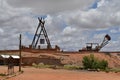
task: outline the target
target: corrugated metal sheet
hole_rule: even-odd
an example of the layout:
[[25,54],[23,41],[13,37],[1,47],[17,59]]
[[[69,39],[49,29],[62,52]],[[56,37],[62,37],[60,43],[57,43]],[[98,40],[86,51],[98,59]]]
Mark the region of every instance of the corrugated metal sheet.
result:
[[2,58],[9,58],[11,56],[9,55],[1,55]]
[[19,59],[20,57],[16,55],[11,55],[11,57],[15,59]]
[[17,55],[2,55],[4,54],[0,55],[2,58],[7,58],[12,57],[13,59],[17,59],[21,58]]

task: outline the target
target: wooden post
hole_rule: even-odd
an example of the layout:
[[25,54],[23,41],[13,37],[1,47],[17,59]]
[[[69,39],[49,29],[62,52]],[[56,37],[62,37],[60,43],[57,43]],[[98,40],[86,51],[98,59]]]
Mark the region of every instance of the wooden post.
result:
[[21,72],[21,61],[22,63],[21,54],[21,35],[20,33],[19,42],[19,57],[20,55],[19,64],[19,72]]

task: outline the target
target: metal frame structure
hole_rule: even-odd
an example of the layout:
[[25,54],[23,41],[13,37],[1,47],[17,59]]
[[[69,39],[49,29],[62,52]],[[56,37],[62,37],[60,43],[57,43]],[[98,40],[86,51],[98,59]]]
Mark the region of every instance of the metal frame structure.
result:
[[[97,43],[86,43],[87,46],[86,47],[87,50],[96,50],[97,46],[99,46],[99,44]],[[94,49],[93,46],[96,46]]]
[[44,35],[47,45],[48,50],[49,49],[52,48],[51,45],[50,41],[48,37],[47,32],[44,25],[45,23],[44,19],[43,18],[39,18],[38,16],[39,23],[36,31],[31,45],[32,48],[35,49],[37,48],[38,41],[40,40],[41,35]]

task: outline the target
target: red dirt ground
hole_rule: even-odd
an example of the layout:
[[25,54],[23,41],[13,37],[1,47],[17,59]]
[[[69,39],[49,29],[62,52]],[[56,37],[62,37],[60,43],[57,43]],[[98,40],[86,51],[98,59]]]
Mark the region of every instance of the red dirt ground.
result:
[[[114,73],[96,72],[80,71],[75,71],[61,70],[45,69],[39,69],[28,67],[27,68],[23,68],[21,69],[25,72],[24,73],[17,76],[13,77],[7,80],[120,80],[120,73]],[[51,56],[55,58],[61,59],[62,61],[62,63],[69,64],[71,64],[82,65],[82,60],[83,56],[89,55],[88,53],[82,54],[78,53],[80,54],[52,54],[44,53],[45,54],[43,55]],[[117,56],[117,53],[111,54],[111,56],[109,55],[104,54],[100,53],[101,54],[97,53],[94,53],[95,57],[98,57],[100,59],[104,59],[108,61],[109,62],[109,66],[112,67],[116,67],[120,68],[120,56]],[[38,54],[28,53],[22,52],[22,55],[25,56],[30,56],[34,57],[33,56],[37,57],[41,55],[42,55],[44,54]],[[6,73],[7,75],[7,67],[5,66],[0,66],[0,73]],[[18,71],[18,68],[15,67],[15,72]],[[5,77],[1,77],[0,75],[0,80],[1,80]]]
[[111,73],[99,72],[95,72],[81,71],[77,71],[61,70],[45,69],[38,69],[30,67],[25,67],[27,68],[23,68],[21,69],[25,72],[24,73],[8,79],[6,80],[120,80],[120,73],[113,73],[109,72]]

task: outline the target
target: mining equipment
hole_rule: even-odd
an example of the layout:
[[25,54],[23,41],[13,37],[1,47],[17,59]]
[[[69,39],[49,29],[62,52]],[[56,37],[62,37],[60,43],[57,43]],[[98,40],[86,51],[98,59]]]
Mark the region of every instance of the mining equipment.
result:
[[[39,23],[34,35],[31,45],[29,45],[29,47],[22,46],[22,50],[28,50],[26,51],[30,50],[28,51],[33,50],[37,50],[41,51],[39,50],[44,51],[51,51],[49,50],[54,51],[60,51],[60,47],[56,45],[55,44],[55,48],[52,48],[52,46],[49,39],[47,32],[45,28],[45,20],[43,18],[39,18],[38,16]],[[43,44],[47,44],[47,48],[41,48],[42,43]]]
[[[38,26],[33,39],[31,46],[33,49],[36,49],[38,45],[38,48],[40,48],[40,44],[39,46],[38,43],[42,44],[46,43],[45,42],[46,39],[47,47],[48,48],[50,49],[51,47],[52,49],[50,41],[48,37],[47,32],[44,25],[45,23],[45,22],[42,17],[41,19],[39,18],[38,17],[39,22]],[[42,35],[46,38],[44,39],[39,37],[43,36]]]
[[111,39],[111,38],[107,33],[104,37],[104,38],[101,44],[97,43],[86,43],[86,47],[85,48],[81,48],[83,49],[78,51],[80,52],[83,51],[93,51],[97,52],[101,50],[102,48],[108,44]]

